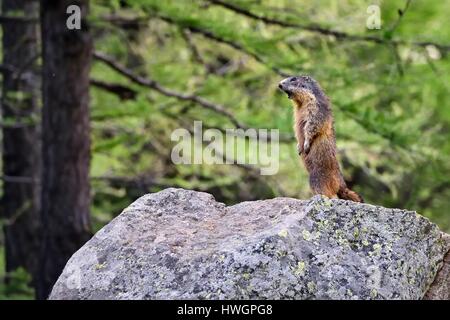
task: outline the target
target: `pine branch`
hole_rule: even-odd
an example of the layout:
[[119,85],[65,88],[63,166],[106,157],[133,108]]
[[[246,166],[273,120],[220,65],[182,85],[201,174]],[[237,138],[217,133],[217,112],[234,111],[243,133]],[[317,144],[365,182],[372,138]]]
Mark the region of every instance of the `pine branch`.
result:
[[[284,77],[290,76],[291,75],[270,64],[263,58],[259,55],[251,51],[240,44],[236,42],[224,38],[208,30],[205,30],[198,27],[192,26],[180,26],[181,27],[188,30],[193,33],[201,34],[203,36],[211,40],[228,45],[230,47],[247,55],[251,57],[261,64],[269,68],[276,73]],[[156,17],[170,24],[179,25],[175,20],[169,17],[156,13]]]
[[239,122],[224,106],[213,103],[201,97],[191,94],[186,94],[174,91],[163,86],[154,80],[153,79],[145,78],[134,73],[109,56],[99,52],[94,52],[94,58],[106,64],[132,81],[140,85],[148,87],[166,96],[175,98],[179,100],[190,101],[199,105],[206,109],[208,109],[225,116],[236,126],[240,128],[246,129],[247,127]]
[[374,36],[354,35],[344,32],[326,28],[312,24],[306,24],[304,25],[280,20],[259,15],[238,6],[222,0],[205,0],[212,4],[220,6],[241,15],[257,20],[261,21],[267,24],[280,26],[283,27],[299,29],[335,37],[336,39],[340,39],[352,41],[360,41],[371,42],[379,44],[404,45],[410,45],[424,47],[432,45],[445,52],[450,51],[450,45],[437,43],[430,41],[412,41],[387,39]]
[[0,176],[0,180],[10,183],[22,183],[29,184],[35,183],[39,182],[37,181],[31,177],[16,176],[2,175],[4,176]]
[[131,100],[135,99],[137,95],[137,91],[127,86],[117,83],[111,83],[91,78],[90,80],[90,84],[96,87],[114,94],[118,96],[121,100]]
[[[276,73],[284,77],[290,76],[291,75],[274,66],[269,65],[269,63],[265,61],[265,59],[256,53],[251,51],[240,44],[236,42],[224,38],[217,35],[210,31],[202,29],[198,27],[192,26],[188,26],[180,25],[177,21],[172,18],[163,15],[159,13],[154,13],[151,17],[155,17],[170,24],[175,25],[189,32],[199,34],[207,38],[216,42],[224,44],[253,58],[259,63],[270,69]],[[142,17],[134,18],[129,18],[113,16],[103,16],[102,20],[112,23],[119,27],[125,25],[140,24],[145,23],[149,21]],[[150,19],[150,15],[149,17],[146,19]]]
[[201,54],[199,50],[193,40],[191,32],[188,30],[185,29],[181,30],[181,35],[185,41],[191,52],[194,61],[204,66],[205,69],[207,73],[210,73],[211,69]]
[[39,23],[39,18],[22,16],[13,16],[1,15],[0,18],[0,24],[7,23]]
[[[222,115],[226,117],[239,129],[246,130],[251,128],[242,123],[230,112],[222,105],[214,103],[199,96],[192,94],[181,93],[165,87],[155,81],[155,80],[140,76],[136,74],[131,70],[127,68],[111,57],[103,53],[95,51],[94,54],[94,58],[104,63],[126,77],[134,83],[147,87],[156,91],[168,97],[172,97],[182,101],[187,101],[192,102],[214,112]],[[279,138],[281,142],[293,142],[293,136],[284,136]],[[266,139],[270,142],[270,134]]]
[[405,6],[403,10],[401,9],[398,10],[398,18],[390,30],[390,33],[393,34],[395,30],[396,30],[400,23],[402,19],[408,10],[411,3],[411,0],[406,0],[406,2]]
[[[258,176],[257,171],[258,171],[258,167],[250,164],[246,164],[244,163],[242,164],[237,162],[236,159],[232,159],[227,157],[226,154],[221,153],[217,150],[215,150],[215,157],[222,160],[225,163],[229,163],[233,165],[242,169],[244,169],[249,172],[248,173],[257,177]],[[173,114],[166,113],[167,116],[176,121],[192,135],[196,134],[195,133],[193,129],[189,128],[189,126],[184,119],[183,119],[177,115]],[[203,140],[202,143],[205,147],[207,145]]]

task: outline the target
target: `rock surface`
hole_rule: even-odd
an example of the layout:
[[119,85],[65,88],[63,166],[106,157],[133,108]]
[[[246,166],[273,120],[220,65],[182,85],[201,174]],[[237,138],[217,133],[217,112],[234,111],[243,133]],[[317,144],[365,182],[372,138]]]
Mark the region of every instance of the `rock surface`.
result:
[[[450,251],[448,251],[444,258],[443,265],[438,273],[435,278],[430,288],[425,295],[423,299],[430,300],[450,300]],[[445,235],[445,239],[450,247],[450,235]]]
[[[441,266],[445,254],[450,249],[445,237],[434,224],[414,212],[392,209],[316,196],[307,201],[285,198],[240,203],[229,207],[215,201],[213,197],[206,193],[170,188],[157,193],[146,195],[137,200],[106,226],[72,256],[52,291],[49,299],[422,299],[428,290]],[[438,291],[436,298],[443,297]]]

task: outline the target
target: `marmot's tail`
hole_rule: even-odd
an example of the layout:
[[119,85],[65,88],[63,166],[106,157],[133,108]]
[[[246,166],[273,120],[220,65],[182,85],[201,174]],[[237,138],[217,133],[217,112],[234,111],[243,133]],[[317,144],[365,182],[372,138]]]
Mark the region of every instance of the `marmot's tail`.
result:
[[357,193],[344,186],[339,189],[338,194],[337,194],[340,199],[349,200],[356,202],[364,202],[363,198]]

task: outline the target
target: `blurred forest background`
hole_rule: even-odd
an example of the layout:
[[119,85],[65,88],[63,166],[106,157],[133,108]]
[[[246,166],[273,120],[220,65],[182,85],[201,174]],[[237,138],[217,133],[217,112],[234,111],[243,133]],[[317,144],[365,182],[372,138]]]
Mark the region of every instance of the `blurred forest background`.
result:
[[[73,0],[2,0],[0,20],[2,43],[2,157],[0,225],[4,231],[0,237],[0,299],[18,299],[45,298],[68,258],[95,232],[141,195],[174,186],[210,192],[219,200],[230,205],[241,201],[285,196],[305,199],[311,196],[305,169],[299,162],[292,130],[292,105],[276,86],[285,75],[309,74],[318,80],[332,101],[340,160],[347,183],[372,204],[416,210],[436,223],[445,231],[450,232],[450,105],[448,101],[450,73],[450,1],[385,1],[327,0],[311,1],[245,0]],[[274,176],[261,176],[256,168],[237,165],[174,165],[171,160],[171,132],[178,127],[192,130],[194,120],[202,120],[204,127],[225,128],[264,128],[281,130],[280,171]],[[80,6],[84,15],[80,31],[66,28],[67,7],[72,4]],[[366,25],[369,5],[379,5],[381,10],[381,29],[369,30]]]

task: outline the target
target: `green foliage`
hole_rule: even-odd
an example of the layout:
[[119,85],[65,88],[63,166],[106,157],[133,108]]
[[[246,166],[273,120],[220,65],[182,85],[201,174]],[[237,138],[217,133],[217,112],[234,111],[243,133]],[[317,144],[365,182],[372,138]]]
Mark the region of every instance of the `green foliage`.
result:
[[[33,299],[34,295],[34,290],[30,286],[31,276],[23,269],[21,268],[7,275],[4,275],[3,272],[0,272],[0,300],[26,300]],[[4,251],[2,247],[0,247],[0,270],[5,270],[4,261]]]
[[[449,73],[448,51],[433,45],[415,45],[411,42],[450,43],[450,36],[446,14],[450,8],[450,3],[437,1],[412,3],[399,21],[398,9],[405,9],[405,0],[383,2],[381,6],[382,28],[378,30],[366,30],[367,8],[373,1],[340,1],[326,0],[310,2],[297,1],[281,2],[273,0],[257,1],[234,0],[226,2],[263,19],[256,19],[208,1],[170,1],[140,0],[130,1],[126,8],[117,2],[94,1],[92,18],[98,27],[114,29],[96,40],[96,49],[112,56],[135,73],[153,79],[166,88],[182,93],[193,93],[226,108],[242,123],[255,128],[278,128],[283,136],[292,136],[292,112],[289,101],[275,88],[283,72],[290,74],[312,74],[320,83],[333,102],[338,149],[345,176],[369,203],[413,209],[428,216],[446,230],[450,230],[450,219],[446,213],[449,202],[449,139],[450,109],[447,102]],[[132,82],[103,64],[94,63],[93,77],[127,85],[138,92],[137,99],[121,101],[114,95],[98,89],[92,89],[93,148],[92,177],[128,177],[131,181],[99,181],[94,184],[94,217],[103,223],[109,221],[108,214],[117,214],[127,203],[143,193],[171,186],[177,186],[213,192],[218,199],[228,203],[280,195],[304,198],[310,196],[306,173],[298,161],[295,150],[295,141],[285,142],[280,146],[280,169],[278,175],[250,177],[249,172],[235,166],[187,166],[173,165],[170,160],[172,130],[179,127],[192,128],[193,120],[203,120],[205,126],[224,129],[234,127],[229,119],[191,102],[178,100]],[[314,30],[316,26],[346,33],[351,36],[368,36],[397,41],[397,45],[330,36]],[[102,22],[102,17],[110,15],[140,20],[135,28],[126,29],[119,24]],[[287,27],[263,22],[264,18],[295,24],[299,27]]]
[[[262,1],[232,0],[224,1],[258,17],[252,18],[206,0],[149,0],[117,1],[93,0],[91,4],[91,21],[96,50],[106,53],[135,74],[155,81],[164,88],[183,94],[194,94],[222,106],[248,128],[278,128],[284,139],[280,146],[280,167],[277,175],[261,176],[241,167],[230,165],[174,165],[169,157],[174,143],[169,138],[175,128],[192,129],[194,120],[202,120],[204,127],[224,129],[236,127],[230,119],[191,101],[181,100],[133,82],[98,60],[93,61],[92,78],[129,87],[137,93],[134,99],[122,100],[115,94],[93,86],[91,90],[92,152],[91,170],[93,199],[92,212],[95,230],[100,228],[139,196],[171,186],[195,189],[213,193],[218,200],[231,204],[239,201],[284,196],[306,198],[311,195],[305,170],[299,162],[292,134],[292,109],[288,100],[276,87],[283,74],[310,74],[319,81],[332,102],[339,155],[345,177],[356,191],[362,194],[367,202],[379,205],[412,209],[428,217],[446,231],[450,231],[450,217],[447,211],[450,204],[450,108],[448,100],[450,77],[449,45],[450,33],[448,16],[450,1],[413,1],[399,21],[398,10],[405,7],[405,0],[381,1],[382,29],[369,31],[366,27],[367,9],[374,1],[345,0],[293,1],[266,0]],[[12,295],[25,293],[25,281],[19,271],[14,287],[0,287],[0,296],[8,291]],[[265,18],[297,25],[289,27],[263,22]],[[348,37],[323,34],[328,29],[346,33]],[[357,40],[353,37],[375,37],[383,42]]]

